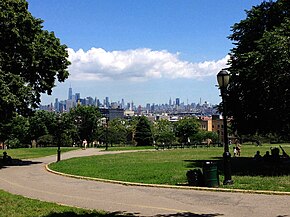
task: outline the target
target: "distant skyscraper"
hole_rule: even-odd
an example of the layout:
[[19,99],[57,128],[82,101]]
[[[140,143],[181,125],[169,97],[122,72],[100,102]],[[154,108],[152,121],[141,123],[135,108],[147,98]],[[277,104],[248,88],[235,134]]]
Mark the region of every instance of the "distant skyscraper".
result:
[[55,98],[54,110],[57,112],[60,112],[60,110],[58,98]]
[[173,105],[172,104],[172,101],[170,96],[169,102],[169,106]]
[[124,99],[122,99],[121,104],[121,108],[124,109],[125,107],[125,103]]
[[68,99],[71,100],[72,100],[72,88],[70,86],[68,94]]
[[77,103],[80,99],[80,93],[75,93],[75,99]]
[[146,105],[146,109],[149,113],[151,108],[150,107],[150,103],[147,103]]
[[180,98],[176,98],[176,106],[180,106]]
[[106,97],[105,100],[105,107],[108,108],[109,108],[110,104],[109,101],[109,97]]

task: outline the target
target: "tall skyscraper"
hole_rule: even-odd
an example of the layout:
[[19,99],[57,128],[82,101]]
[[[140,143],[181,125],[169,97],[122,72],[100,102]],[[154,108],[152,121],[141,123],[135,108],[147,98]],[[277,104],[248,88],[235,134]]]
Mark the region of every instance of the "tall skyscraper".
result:
[[108,108],[110,107],[109,98],[110,97],[105,97],[105,107]]
[[80,93],[75,93],[75,99],[77,103],[80,99]]
[[176,98],[176,106],[180,106],[180,98]]
[[73,96],[72,98],[72,88],[70,86],[68,94],[68,99],[71,100],[72,100]]
[[60,108],[58,98],[55,98],[54,110],[57,112],[60,112]]

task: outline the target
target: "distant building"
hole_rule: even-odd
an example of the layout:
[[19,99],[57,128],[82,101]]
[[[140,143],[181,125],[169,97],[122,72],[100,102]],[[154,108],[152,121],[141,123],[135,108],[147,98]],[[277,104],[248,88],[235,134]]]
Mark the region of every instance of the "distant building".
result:
[[220,142],[224,143],[224,130],[223,119],[218,115],[212,115],[212,117],[203,116],[199,118],[199,122],[201,126],[201,129],[206,130],[204,131],[216,132],[218,136]]
[[110,97],[105,97],[105,103],[104,101],[105,108],[109,108],[110,107],[109,98]]
[[56,99],[55,97],[54,109],[56,112],[60,112],[60,104],[57,97]]
[[125,110],[124,112],[124,116],[127,117],[133,117],[135,113],[134,112],[134,111],[129,110]]
[[200,117],[199,121],[201,126],[201,129],[207,131],[212,131],[212,118],[210,117],[204,116],[206,117]]
[[114,109],[100,108],[99,110],[101,114],[109,119],[109,121],[110,121],[117,118],[124,118],[124,110],[122,109]]
[[73,96],[72,92],[72,88],[70,86],[68,93],[68,100],[72,100],[73,99],[72,95]]
[[180,98],[176,98],[176,106],[180,106]]
[[78,102],[81,98],[80,97],[80,93],[75,93],[75,101]]
[[71,99],[72,100],[66,100],[66,111],[70,111],[70,109],[72,109],[75,105],[75,101]]

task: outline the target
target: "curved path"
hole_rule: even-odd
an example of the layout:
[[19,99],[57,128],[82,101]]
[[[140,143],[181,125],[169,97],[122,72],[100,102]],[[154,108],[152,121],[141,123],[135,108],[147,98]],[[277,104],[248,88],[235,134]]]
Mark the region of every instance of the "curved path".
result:
[[[244,216],[283,217],[290,216],[290,195],[273,195],[253,194],[222,192],[188,190],[130,186],[77,179],[56,175],[45,171],[45,164],[55,161],[55,156],[51,156],[32,160],[31,164],[19,166],[10,166],[0,169],[0,188],[11,193],[23,195],[32,198],[80,207],[92,209],[100,209],[112,212],[120,212],[131,213],[137,216],[194,216],[198,217],[227,216]],[[96,149],[81,150],[73,151],[62,154],[62,159],[78,156],[83,156],[105,154],[104,152],[100,152]]]

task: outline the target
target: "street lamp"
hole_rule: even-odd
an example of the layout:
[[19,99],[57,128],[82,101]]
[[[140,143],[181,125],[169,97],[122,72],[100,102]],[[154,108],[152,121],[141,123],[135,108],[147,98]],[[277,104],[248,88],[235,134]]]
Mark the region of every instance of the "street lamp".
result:
[[[57,135],[58,135],[57,142],[57,161],[58,163],[61,159],[61,155],[60,144],[60,137],[59,130],[56,132],[58,132]],[[59,113],[58,116],[58,128],[61,128],[61,117]]]
[[108,129],[109,119],[110,118],[106,117],[106,126],[105,124],[106,128],[106,147],[105,149],[107,152],[108,148]]
[[233,180],[231,178],[231,155],[229,151],[228,137],[227,128],[227,119],[226,100],[226,94],[227,88],[229,81],[230,76],[226,70],[221,70],[217,75],[217,79],[221,93],[222,98],[223,114],[224,142],[224,151],[223,155],[224,165],[224,180],[223,184],[226,185],[228,185],[233,184]]

